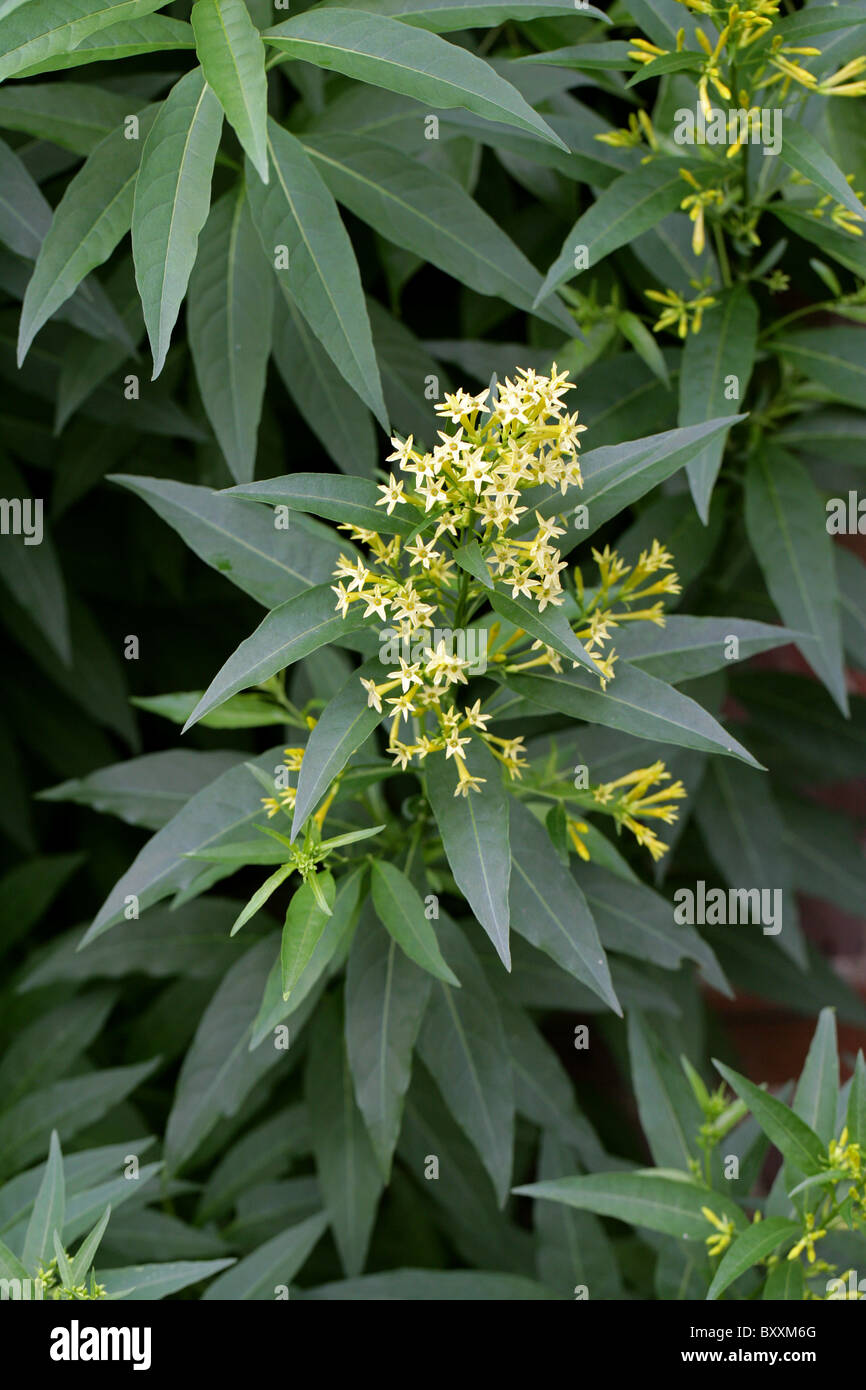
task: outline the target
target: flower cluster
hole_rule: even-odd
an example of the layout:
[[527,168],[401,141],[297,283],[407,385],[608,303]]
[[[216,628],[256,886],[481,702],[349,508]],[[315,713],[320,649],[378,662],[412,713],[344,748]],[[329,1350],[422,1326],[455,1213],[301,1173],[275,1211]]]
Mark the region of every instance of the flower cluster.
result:
[[[478,669],[474,657],[482,638],[486,664],[507,674],[545,665],[559,673],[570,658],[517,626],[495,621],[488,627],[470,626],[475,613],[487,602],[492,588],[529,601],[539,615],[570,602],[569,625],[596,669],[602,688],[614,675],[615,652],[607,646],[616,627],[628,620],[664,622],[661,595],[680,592],[669,554],[657,541],[631,567],[607,547],[592,552],[600,575],[596,587],[587,591],[579,568],[566,588],[568,567],[554,542],[566,532],[560,516],[522,503],[527,490],[549,487],[557,498],[582,485],[578,451],[583,427],[562,401],[572,383],[554,365],[548,377],[526,368],[491,391],[472,396],[460,389],[435,407],[452,426],[429,453],[395,437],[389,461],[398,463],[401,474],[380,485],[379,506],[417,518],[409,532],[384,538],[379,532],[346,523],[341,527],[366,548],[362,558],[341,555],[334,573],[337,610],[345,617],[354,604],[363,604],[363,616],[382,620],[381,676],[361,676],[370,707],[390,717],[388,751],[401,769],[439,751],[454,759],[457,775],[456,796],[479,790],[485,780],[469,771],[466,749],[480,739],[514,779],[526,766],[523,739],[500,737],[486,727],[493,717],[478,699],[460,701],[460,689]],[[622,820],[654,854],[658,841],[639,821],[641,796],[632,796],[630,805],[616,806]],[[474,561],[465,560],[471,542]]]
[[[532,600],[540,613],[565,601],[561,574],[567,567],[553,542],[564,530],[536,510],[534,530],[523,536],[521,494],[543,485],[565,492],[582,484],[578,454],[582,426],[562,401],[572,383],[554,365],[549,377],[524,368],[496,388],[473,396],[460,389],[436,405],[436,412],[453,426],[428,453],[415,447],[412,435],[403,442],[394,437],[388,462],[397,462],[403,475],[380,485],[380,502],[389,517],[397,506],[414,507],[419,522],[412,539],[397,535],[386,541],[378,532],[346,524],[342,527],[368,550],[363,560],[341,556],[335,572],[337,609],[345,617],[353,603],[364,603],[364,616],[376,615],[411,648],[412,660],[401,655],[385,681],[364,680],[370,706],[383,712],[383,696],[392,715],[389,749],[399,766],[438,750],[456,761],[459,794],[479,789],[483,780],[469,774],[464,751],[475,731],[514,778],[521,774],[522,740],[498,738],[487,730],[479,700],[462,708],[454,698],[472,663],[442,636],[434,645],[424,637],[435,626],[450,633],[464,631],[478,598],[466,572],[460,573],[448,550],[476,541],[491,574],[509,588],[513,598],[522,595]],[[399,737],[412,720],[412,738]],[[508,645],[525,635],[520,631],[508,639]]]
[[[667,825],[675,823],[679,814],[676,802],[687,796],[685,787],[680,779],[667,786],[659,785],[670,781],[671,774],[667,771],[663,762],[658,761],[647,768],[637,769],[609,783],[600,784],[591,788],[596,805],[613,816],[618,827],[624,827],[632,833],[639,844],[649,850],[653,860],[661,859],[668,847],[658,837],[652,826],[642,823],[648,819],[656,819]],[[581,852],[579,838],[569,825],[569,832],[576,849]],[[653,786],[661,789],[652,792]]]

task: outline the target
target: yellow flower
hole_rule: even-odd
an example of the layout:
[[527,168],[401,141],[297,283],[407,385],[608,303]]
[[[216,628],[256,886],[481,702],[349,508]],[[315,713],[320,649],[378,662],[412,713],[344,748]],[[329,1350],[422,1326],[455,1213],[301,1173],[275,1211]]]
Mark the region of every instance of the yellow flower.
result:
[[707,1246],[709,1255],[713,1257],[722,1253],[730,1244],[735,1228],[733,1220],[729,1218],[720,1218],[707,1206],[701,1208],[702,1214],[708,1222],[716,1228],[717,1234],[712,1234],[706,1238],[705,1242]]

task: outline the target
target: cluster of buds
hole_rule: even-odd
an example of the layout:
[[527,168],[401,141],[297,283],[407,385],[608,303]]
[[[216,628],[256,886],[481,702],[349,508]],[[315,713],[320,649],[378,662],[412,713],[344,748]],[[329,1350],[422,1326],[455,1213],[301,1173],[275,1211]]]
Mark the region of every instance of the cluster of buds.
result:
[[648,850],[654,860],[660,859],[668,848],[658,837],[652,826],[645,824],[645,820],[657,820],[667,825],[673,824],[678,820],[679,810],[675,803],[688,795],[681,779],[668,786],[663,786],[671,777],[663,762],[659,761],[647,768],[637,769],[609,783],[601,784],[591,789],[597,805],[612,814],[618,827],[623,826],[632,833],[639,844]]

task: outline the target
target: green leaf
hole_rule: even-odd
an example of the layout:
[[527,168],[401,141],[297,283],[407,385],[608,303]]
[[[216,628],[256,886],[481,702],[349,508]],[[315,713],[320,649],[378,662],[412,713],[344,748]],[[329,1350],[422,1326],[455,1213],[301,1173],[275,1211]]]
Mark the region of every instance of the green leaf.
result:
[[323,8],[293,18],[265,32],[263,38],[282,53],[368,83],[399,92],[436,108],[462,107],[483,116],[530,132],[562,148],[568,148],[511,84],[498,75],[489,65],[466,49],[392,19],[347,10]]
[[809,1175],[820,1172],[825,1165],[826,1151],[821,1139],[802,1119],[786,1106],[729,1067],[715,1060],[715,1067],[736,1093],[745,1101],[761,1128],[787,1161],[804,1174]]
[[[261,792],[245,765],[233,766],[199,792],[144,846],[129,869],[112,889],[81,944],[88,945],[123,918],[132,895],[140,912],[170,894],[187,889],[201,867],[187,856],[226,841],[237,840],[240,829],[263,814]],[[257,766],[272,773],[282,749],[275,747],[257,759]]]
[[[285,725],[289,717],[284,709],[263,695],[250,694],[235,696],[211,716],[206,716],[202,722],[205,727],[238,729]],[[130,701],[135,707],[168,719],[174,723],[183,725],[201,698],[203,691],[192,691],[149,697],[133,697]]]
[[287,1001],[309,962],[333,911],[336,897],[336,886],[330,871],[324,869],[317,877],[317,882],[329,910],[325,913],[315,893],[312,880],[306,880],[298,888],[288,906],[283,929],[281,946],[282,998]]
[[362,1271],[383,1184],[376,1157],[361,1113],[355,1103],[342,1019],[336,1000],[330,995],[319,1006],[312,1024],[306,1079],[318,1179],[343,1267],[350,1278]]
[[375,473],[378,463],[378,445],[373,421],[367,406],[348,384],[288,297],[282,294],[276,300],[273,351],[275,365],[296,408],[311,431],[317,436],[339,468],[345,473],[370,478]]
[[491,1178],[502,1207],[506,1201],[511,1174],[514,1133],[514,1094],[507,1040],[496,998],[472,949],[459,929],[443,915],[440,919],[440,932],[450,959],[459,974],[462,988],[457,992],[441,980],[434,985],[419,1037],[419,1053],[433,1076],[451,1113],[472,1143]]
[[[0,581],[49,645],[52,660],[68,665],[72,658],[71,641],[67,597],[58,557],[50,536],[44,535],[43,500],[31,499],[25,482],[6,456],[0,458],[0,486],[4,498],[11,499],[10,512],[14,524],[4,521],[3,543],[0,547]],[[15,500],[19,507],[20,529],[14,528]]]
[[686,186],[679,172],[682,161],[662,156],[632,172],[624,174],[603,191],[587,211],[577,221],[566,238],[559,256],[551,266],[537,297],[537,303],[580,273],[575,264],[577,248],[585,248],[588,265],[594,270],[607,255],[647,231],[680,206]]
[[759,653],[794,642],[800,634],[781,626],[732,617],[708,618],[667,613],[663,629],[649,623],[634,623],[616,632],[616,651],[621,660],[674,684],[704,676],[714,671],[727,669],[733,663],[731,638],[737,638],[737,660],[741,661]]
[[276,528],[273,516],[262,508],[253,507],[227,493],[164,479],[112,474],[108,479],[140,495],[184,540],[197,556],[267,608],[273,610],[290,598],[331,578],[339,553],[351,553],[351,545],[304,515],[292,520],[292,544],[288,555],[284,531]]
[[264,183],[268,182],[267,133],[267,82],[265,70],[265,48],[243,0],[196,0],[191,13],[191,22],[195,38],[197,55],[206,81],[217,97],[244,150]]
[[233,1258],[224,1259],[181,1261],[156,1264],[148,1264],[110,1269],[100,1271],[99,1280],[106,1290],[107,1298],[114,1301],[130,1298],[136,1301],[151,1301],[160,1300],[191,1285],[199,1283],[233,1264]]
[[248,195],[253,218],[266,257],[272,264],[282,292],[300,311],[339,371],[387,430],[388,422],[361,281],[353,247],[330,192],[299,141],[271,120],[268,127],[268,148],[274,177],[266,186],[256,178],[248,179]]
[[596,673],[596,664],[574,633],[568,620],[556,607],[548,606],[543,613],[539,612],[537,600],[528,598],[522,594],[511,596],[495,588],[490,596],[491,605],[498,614],[512,624],[553,649],[563,656],[578,662],[589,671]]
[[270,612],[251,636],[242,643],[219,671],[184,727],[184,733],[205,715],[245,688],[260,684],[298,660],[340,637],[353,633],[366,625],[361,604],[354,605],[344,619],[335,609],[331,585],[323,584],[302,592]]
[[81,1130],[94,1123],[121,1101],[155,1070],[156,1062],[150,1061],[139,1065],[94,1071],[34,1090],[4,1113],[0,1149],[0,1177],[5,1178],[24,1167],[45,1151],[51,1131],[55,1127],[62,1142],[66,1142]]
[[590,1168],[606,1162],[604,1151],[589,1122],[581,1112],[576,1102],[573,1083],[557,1054],[524,1010],[500,999],[500,1005],[508,1039],[514,1078],[516,1111],[564,1143],[573,1147]]
[[741,1275],[774,1252],[778,1246],[800,1234],[801,1227],[800,1223],[774,1217],[753,1224],[735,1239],[723,1255],[707,1294],[707,1299],[711,1301],[716,1299]]
[[22,1261],[31,1275],[35,1275],[41,1265],[47,1265],[52,1257],[54,1234],[63,1230],[65,1209],[65,1186],[63,1168],[63,1159],[57,1130],[51,1132],[49,1155],[44,1175],[35,1201],[25,1237],[22,1255]]
[[719,866],[730,888],[738,888],[744,883],[782,895],[782,908],[778,923],[773,922],[769,936],[778,924],[777,940],[789,956],[805,969],[807,954],[800,929],[791,857],[784,842],[784,820],[774,800],[765,774],[738,764],[713,760],[706,772],[695,809],[695,814],[705,842],[715,863]]
[[[39,799],[49,801],[68,801],[116,816],[132,825],[141,825],[151,829],[159,829],[198,791],[240,760],[242,755],[229,752],[196,752],[184,750],[172,750],[144,756],[109,766],[80,779],[73,779],[39,793]],[[41,879],[45,869],[40,869]]]
[[557,1295],[538,1283],[526,1277],[507,1273],[495,1273],[466,1269],[403,1269],[367,1275],[361,1278],[329,1283],[301,1292],[300,1298],[305,1300],[352,1301],[474,1301],[543,1301],[556,1299]]
[[59,83],[29,83],[7,87],[0,94],[0,127],[23,132],[35,138],[49,140],[80,155],[88,155],[95,145],[121,124],[129,109],[129,99],[118,93],[92,85],[65,82]]
[[136,179],[143,147],[157,112],[156,105],[138,113],[138,139],[127,139],[122,125],[100,142],[67,186],[40,249],[22,307],[18,341],[18,365],[24,360],[37,332],[70,297],[87,274],[110,256],[131,224]]
[[290,863],[281,865],[260,887],[253,895],[237,917],[232,926],[230,935],[234,936],[259,910],[270,898],[276,890],[295,869],[295,865]]
[[203,404],[232,474],[238,482],[249,481],[254,475],[257,437],[270,350],[273,303],[273,280],[253,226],[243,186],[223,197],[213,206],[200,238],[198,258],[190,276],[187,317],[190,347]]
[[426,916],[424,903],[409,879],[397,866],[385,861],[373,861],[371,886],[373,902],[379,919],[406,955],[425,971],[453,986],[459,986],[460,982],[442,957],[435,930]]
[[708,752],[728,754],[756,767],[761,765],[698,704],[671,686],[624,662],[617,662],[615,676],[604,693],[599,689],[597,679],[579,670],[547,675],[511,674],[508,687],[547,709],[557,710],[572,717],[618,729],[638,737]]
[[866,386],[866,364],[860,359],[861,329],[857,326],[834,326],[785,333],[773,340],[774,349],[790,364],[794,366],[810,381],[822,387],[834,398],[861,410]]
[[13,1252],[0,1240],[0,1278],[12,1280],[27,1280],[31,1277],[27,1269]]
[[[534,513],[535,507],[545,517],[561,515],[567,520],[574,514],[574,529],[557,543],[564,556],[609,520],[687,464],[714,435],[728,429],[735,420],[711,421],[705,424],[666,431],[622,444],[602,446],[587,453],[581,459],[583,488],[569,488],[564,496],[558,495],[551,497],[549,488],[525,495]],[[583,505],[589,515],[580,517],[576,512]],[[531,523],[526,523],[517,530],[523,532],[530,530]]]
[[384,507],[376,504],[382,499],[377,486],[369,479],[324,473],[297,473],[289,476],[255,482],[226,490],[228,497],[241,497],[275,506],[284,505],[294,512],[309,513],[336,522],[347,522],[359,528],[376,530],[388,534],[408,535],[417,525],[417,513],[407,505],[398,505],[389,515]]
[[794,1112],[819,1136],[826,1146],[835,1135],[839,1085],[839,1063],[835,1014],[833,1008],[821,1009],[814,1034],[792,1103]]
[[762,1296],[763,1300],[778,1301],[802,1302],[805,1295],[805,1278],[803,1266],[799,1261],[783,1260],[772,1268],[767,1278]]
[[[480,27],[494,27],[509,21],[522,22],[543,17],[574,17],[574,0],[333,0],[343,10],[363,10],[372,14],[388,16],[436,33]],[[588,4],[580,7],[580,14],[611,24],[609,17],[596,7]]]
[[[346,1040],[356,1099],[365,1121],[384,1180],[389,1181],[393,1155],[401,1127],[404,1101],[409,1086],[414,1048],[430,994],[431,977],[412,962],[404,951],[398,949],[397,939],[382,929],[369,908],[363,913],[350,950],[346,976]],[[374,895],[377,888],[374,869]]]
[[369,705],[367,692],[361,683],[362,679],[381,679],[385,672],[376,657],[352,673],[337,695],[326,705],[308,739],[298,780],[293,816],[291,838],[295,838],[352,755],[371,736],[383,716]]
[[482,554],[478,541],[474,539],[454,551],[454,558],[460,567],[479,581],[487,589],[493,590],[493,582],[486,562]]
[[[456,179],[393,147],[354,133],[304,136],[304,145],[335,198],[391,242],[435,265],[479,293],[499,296],[517,307],[531,312],[542,277],[494,219],[482,210]],[[573,337],[577,331],[573,318],[557,300],[543,310],[541,314]]]
[[784,124],[780,156],[783,162],[802,175],[813,185],[829,196],[838,204],[844,205],[855,218],[866,219],[866,208],[834,161],[805,125],[791,121]]
[[[723,296],[722,302],[706,311],[700,333],[690,333],[684,341],[679,384],[679,426],[685,427],[736,412],[738,403],[745,399],[757,347],[758,309],[745,287],[739,286]],[[690,487],[701,519],[707,524],[713,488],[722,462],[728,434],[721,432],[714,436],[687,465]]]
[[683,1176],[679,1179],[652,1169],[633,1173],[604,1173],[558,1179],[515,1188],[516,1194],[558,1202],[670,1235],[680,1240],[702,1241],[716,1229],[701,1212],[707,1206],[718,1218],[732,1220],[737,1228],[745,1227],[746,1218],[738,1205],[726,1195],[715,1192]]
[[628,1041],[632,1086],[637,1101],[641,1124],[655,1162],[661,1168],[675,1168],[688,1172],[690,1161],[699,1156],[695,1142],[703,1117],[681,1068],[669,1054],[661,1039],[638,1011],[630,1010],[628,1016]]
[[60,69],[64,70],[87,64],[173,50],[194,49],[194,39],[191,26],[181,21],[153,14],[138,20],[112,21],[110,28],[98,31],[81,40],[73,50],[40,59],[19,70],[15,76],[22,78]]
[[329,1219],[322,1213],[312,1216],[280,1233],[234,1265],[211,1284],[202,1296],[202,1301],[273,1301],[276,1289],[282,1285],[288,1286],[295,1275],[302,1267],[327,1228]]
[[145,16],[162,7],[166,0],[31,0],[23,7],[0,21],[0,81],[53,57],[71,52],[84,40],[101,29]]
[[77,1286],[85,1281],[109,1221],[112,1209],[110,1203],[101,1217],[80,1246],[71,1264],[71,1286]]
[[511,875],[509,889],[511,924],[515,930],[557,962],[562,968],[585,984],[620,1016],[622,1012],[611,982],[609,969],[594,920],[581,891],[560,861],[545,829],[519,801],[512,800],[510,806]]
[[862,1149],[866,1142],[866,1065],[862,1051],[858,1051],[847,1104],[846,1123],[849,1133],[849,1143],[860,1145]]
[[452,760],[436,754],[426,765],[427,790],[448,861],[456,883],[482,927],[490,938],[506,968],[510,969],[508,888],[511,864],[508,830],[509,800],[504,790],[499,766],[480,739],[474,737],[467,753],[467,764],[472,775],[484,779],[481,789],[464,796],[455,794],[459,779]]
[[656,339],[639,318],[629,311],[624,311],[616,318],[616,326],[657,378],[668,388],[670,384],[669,375],[663,354]]
[[20,158],[4,141],[0,141],[0,240],[18,255],[30,259],[36,259],[51,218],[51,209],[39,187]]
[[226,1116],[235,1112],[260,1078],[282,1055],[274,1048],[249,1049],[253,1019],[274,956],[276,934],[269,934],[236,960],[223,979],[199,1022],[194,1038],[184,1058],[165,1132],[165,1164],[174,1173],[186,1163],[213,1128]]
[[222,127],[222,110],[200,69],[194,69],[176,83],[163,103],[142,150],[141,165],[135,187],[132,221],[132,245],[136,276],[153,358],[153,380],[162,372],[172,333],[196,258],[199,235],[207,219],[211,194],[211,179]]
[[803,464],[796,458],[775,448],[753,453],[746,472],[745,520],[747,531],[770,594],[782,618],[789,627],[810,635],[797,643],[801,651],[845,715],[848,711],[839,610],[839,595],[835,577],[832,545],[821,500]]

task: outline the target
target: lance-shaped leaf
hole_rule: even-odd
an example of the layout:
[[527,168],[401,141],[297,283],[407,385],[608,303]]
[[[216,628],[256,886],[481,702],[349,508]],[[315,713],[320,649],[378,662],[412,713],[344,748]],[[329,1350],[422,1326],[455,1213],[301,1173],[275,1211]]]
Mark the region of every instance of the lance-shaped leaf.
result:
[[216,1279],[202,1295],[202,1301],[273,1301],[275,1288],[289,1285],[293,1277],[302,1267],[327,1228],[328,1222],[326,1215],[318,1213],[291,1226],[263,1244]]
[[821,1010],[803,1070],[799,1079],[792,1104],[793,1112],[807,1123],[827,1145],[833,1137],[836,1127],[839,1086],[839,1061],[835,1013],[832,1008],[826,1007]]
[[849,1142],[863,1147],[866,1142],[866,1065],[862,1051],[858,1051],[854,1072],[851,1081],[846,1112],[846,1125],[849,1131]]
[[715,1060],[716,1068],[740,1098],[745,1101],[761,1128],[787,1161],[805,1175],[817,1174],[825,1167],[826,1149],[820,1137],[794,1112],[766,1091],[761,1089],[732,1069]]
[[362,684],[362,679],[381,680],[386,673],[376,657],[352,674],[338,693],[325,707],[308,739],[299,776],[293,816],[291,838],[294,839],[353,753],[363,744],[380,722],[383,715],[369,704],[367,691]]
[[736,1237],[725,1253],[717,1269],[707,1294],[707,1299],[714,1302],[741,1275],[774,1252],[782,1243],[795,1238],[801,1231],[800,1223],[776,1217],[770,1217],[751,1226]]
[[762,652],[792,643],[801,635],[785,627],[739,618],[709,618],[672,614],[666,616],[664,628],[648,623],[633,623],[616,631],[616,651],[621,660],[675,684],[700,677]]
[[0,583],[8,590],[49,646],[51,662],[59,659],[68,667],[72,658],[72,651],[67,597],[58,557],[50,536],[44,535],[42,515],[43,500],[30,498],[24,481],[7,457],[0,456],[0,487],[5,498],[10,499],[10,511],[17,503],[19,510],[18,529],[4,535],[0,553]]
[[806,376],[839,400],[861,411],[866,387],[866,366],[861,355],[862,339],[860,326],[834,326],[786,333],[773,340],[773,345],[786,361],[796,367]]
[[695,1139],[703,1120],[702,1114],[680,1065],[669,1053],[656,1033],[637,1010],[630,1010],[628,1017],[628,1042],[632,1087],[637,1100],[641,1124],[655,1162],[661,1168],[672,1168],[687,1171],[692,1160],[699,1156]]
[[382,499],[378,486],[368,479],[324,473],[299,473],[288,476],[254,482],[225,490],[228,496],[246,498],[274,506],[283,505],[294,511],[311,514],[336,522],[349,522],[358,528],[378,530],[385,533],[407,535],[415,528],[418,513],[407,505],[397,505],[389,515],[384,505],[379,505]]
[[502,1207],[506,1200],[511,1173],[515,1114],[513,1081],[506,1034],[495,995],[478,960],[462,933],[450,920],[441,916],[440,929],[450,961],[456,967],[462,986],[458,992],[441,980],[434,985],[419,1038],[419,1054],[432,1074],[451,1113],[474,1146],[490,1176]]
[[55,1129],[51,1135],[49,1155],[27,1228],[22,1254],[22,1261],[31,1275],[35,1274],[40,1266],[47,1265],[53,1256],[53,1240],[55,1232],[62,1233],[64,1224],[65,1204],[65,1186],[62,1154],[58,1135]]
[[[232,926],[230,935],[234,936],[259,910],[270,898],[277,889],[294,870],[295,866],[291,864],[282,864],[256,891],[236,918]],[[279,845],[274,847],[279,851]]]
[[745,518],[747,532],[773,601],[787,626],[810,635],[797,642],[801,652],[816,672],[843,713],[848,713],[837,582],[835,576],[832,543],[821,498],[802,463],[795,457],[775,448],[754,452],[749,462],[746,477]]
[[448,861],[456,882],[476,917],[490,938],[506,968],[510,970],[508,889],[511,863],[508,826],[509,818],[509,799],[504,790],[499,766],[480,739],[474,737],[467,751],[467,766],[472,776],[484,779],[479,791],[469,791],[468,796],[456,794],[458,779],[455,761],[436,754],[426,764],[428,793]]
[[781,160],[805,177],[809,183],[820,189],[837,203],[846,207],[855,218],[866,220],[866,208],[832,158],[805,125],[792,121],[782,122],[782,143],[780,153]]
[[92,1264],[111,1216],[111,1205],[109,1204],[102,1216],[81,1244],[71,1264],[71,1283],[74,1287],[84,1282]]
[[761,767],[752,755],[697,703],[671,686],[624,662],[617,662],[614,678],[602,692],[596,678],[579,670],[541,675],[513,673],[508,680],[512,689],[548,709],[553,709],[572,717],[618,729],[639,737],[715,753],[722,752],[741,759],[753,767]]
[[702,1208],[709,1208],[719,1219],[730,1219],[739,1230],[747,1224],[745,1214],[732,1199],[694,1182],[684,1174],[679,1178],[651,1169],[632,1173],[603,1173],[549,1180],[513,1189],[517,1194],[558,1202],[670,1235],[680,1240],[702,1241],[716,1229],[703,1214]]
[[184,732],[208,713],[245,688],[260,684],[290,665],[336,639],[358,631],[366,625],[362,604],[353,604],[344,619],[335,609],[334,594],[330,585],[323,584],[302,592],[270,612],[251,636],[242,643],[217,674],[184,727]]
[[587,268],[595,269],[606,256],[651,228],[678,207],[688,186],[680,175],[681,160],[662,157],[634,171],[624,174],[602,192],[592,205],[578,220],[566,238],[559,256],[551,266],[537,297],[539,302]]
[[0,82],[52,57],[69,53],[92,34],[119,22],[133,20],[150,14],[164,5],[167,0],[31,0],[0,22]]
[[210,203],[212,174],[222,126],[222,109],[198,67],[177,82],[163,103],[145,143],[135,190],[132,220],[132,245],[136,276],[153,358],[153,379],[161,372],[197,253],[199,234],[206,221]]
[[437,108],[462,107],[490,119],[528,131],[562,148],[568,148],[512,85],[483,60],[466,49],[389,18],[346,10],[322,8],[293,18],[265,32],[264,39],[285,54],[368,83],[399,92]]
[[198,59],[207,82],[217,97],[242,146],[263,182],[268,183],[267,128],[267,82],[265,68],[265,48],[244,0],[196,0],[191,15]]
[[191,26],[185,23],[156,14],[150,14],[139,20],[112,21],[111,27],[96,32],[81,40],[72,51],[53,55],[28,64],[15,75],[21,78],[98,62],[117,60],[127,57],[173,50],[194,49],[195,45]]
[[347,474],[371,478],[379,465],[379,449],[372,417],[368,408],[346,381],[294,305],[285,295],[279,295],[275,307],[273,354],[275,365],[295,406],[312,432],[317,436],[341,471]]
[[383,1181],[368,1132],[355,1100],[341,1012],[333,997],[326,997],[317,1008],[311,1031],[306,1080],[318,1180],[344,1270],[350,1278],[362,1271],[382,1188]]
[[291,547],[286,546],[285,532],[276,528],[271,513],[244,503],[227,493],[170,480],[127,475],[109,475],[110,480],[131,490],[146,501],[160,517],[176,530],[196,555],[268,609],[274,609],[299,592],[325,582],[332,574],[340,551],[347,552],[348,543],[337,538],[334,533],[301,515],[292,522]]
[[283,1000],[287,1001],[309,962],[333,911],[336,895],[336,886],[331,872],[324,868],[317,876],[317,886],[331,912],[325,913],[311,883],[308,879],[299,886],[288,907],[284,923],[281,944],[281,977]]
[[[144,846],[127,872],[112,889],[85,937],[83,945],[95,939],[124,917],[124,911],[134,900],[139,911],[188,886],[200,869],[201,865],[188,856],[230,840],[242,838],[242,828],[262,813],[261,788],[246,766],[240,765],[230,769],[200,791]],[[275,746],[257,760],[257,766],[272,773],[280,759],[281,748]]]
[[567,618],[555,606],[549,605],[540,613],[537,601],[519,593],[513,596],[495,588],[489,598],[495,611],[508,622],[549,646],[562,656],[578,662],[589,671],[595,672],[598,668],[574,633]]
[[550,956],[569,973],[587,985],[621,1016],[622,1012],[611,982],[608,965],[591,912],[579,888],[560,860],[544,827],[520,802],[515,800],[510,806],[511,872],[509,895],[512,927],[534,945]]
[[200,239],[198,256],[189,281],[188,324],[190,347],[203,403],[231,472],[239,483],[253,478],[257,436],[270,349],[274,290],[273,279],[251,220],[243,187],[226,195],[212,208]]
[[346,974],[346,1040],[356,1099],[365,1121],[383,1175],[387,1182],[401,1125],[405,1097],[410,1082],[413,1052],[433,984],[429,973],[417,967],[399,947],[395,938],[383,929],[369,908],[363,913],[351,947]]
[[[738,286],[724,296],[722,303],[707,310],[700,333],[689,333],[684,344],[680,372],[678,425],[683,426],[695,425],[736,411],[736,404],[744,400],[752,370],[757,342],[758,312],[756,304],[744,286]],[[722,461],[727,435],[718,432],[687,465],[690,487],[701,519],[707,524],[712,492]]]
[[[574,17],[574,0],[333,0],[334,4],[345,10],[362,10],[379,15],[385,15],[436,33],[442,33],[478,27],[493,27],[511,20],[516,22],[545,17]],[[604,12],[589,4],[581,4],[580,14],[611,24],[610,20]]]
[[235,1113],[255,1084],[278,1059],[271,1055],[276,1049],[249,1050],[249,1041],[255,1012],[271,966],[276,946],[275,934],[270,933],[238,958],[227,972],[202,1017],[182,1065],[166,1127],[165,1156],[169,1170],[175,1171],[192,1156],[201,1142],[223,1117]]
[[49,140],[78,154],[87,155],[97,143],[122,123],[129,110],[129,98],[122,95],[94,85],[64,82],[62,86],[58,83],[18,83],[6,86],[0,94],[0,124],[4,129],[21,131],[35,138]]
[[532,529],[535,509],[543,516],[574,516],[574,529],[558,540],[558,547],[564,556],[605,523],[688,463],[715,434],[726,431],[736,420],[727,419],[666,431],[622,444],[607,445],[588,452],[581,459],[583,488],[569,488],[564,496],[550,494],[548,489],[529,492],[525,497],[533,516],[517,529],[522,534]]
[[127,139],[122,125],[99,143],[67,186],[43,242],[23,301],[18,340],[18,360],[21,364],[38,330],[70,297],[87,274],[109,257],[129,228],[133,211],[134,190],[142,149],[159,108],[151,106],[138,114],[138,139]]
[[332,196],[298,139],[271,120],[268,126],[268,146],[273,176],[267,186],[254,176],[247,183],[252,215],[267,259],[271,262],[283,293],[296,304],[319,341],[352,388],[369,405],[385,430],[389,427],[356,256]]
[[459,981],[442,956],[435,931],[425,912],[425,905],[408,877],[395,865],[385,861],[374,861],[371,884],[373,901],[378,917],[405,954],[425,971],[453,986],[459,985]]
[[147,1264],[100,1270],[100,1281],[106,1290],[106,1297],[111,1300],[133,1299],[137,1301],[156,1301],[211,1277],[234,1263],[232,1258],[209,1260],[184,1260],[165,1263]]
[[[372,225],[383,237],[433,264],[480,293],[499,296],[522,309],[531,311],[542,277],[494,219],[483,211],[457,180],[394,147],[351,133],[304,136],[304,145],[335,197],[358,217]],[[558,301],[552,301],[541,313],[572,336],[577,332],[573,318]]]
[[38,185],[21,159],[4,141],[0,141],[0,241],[18,255],[32,260],[37,257],[51,219],[51,209]]

